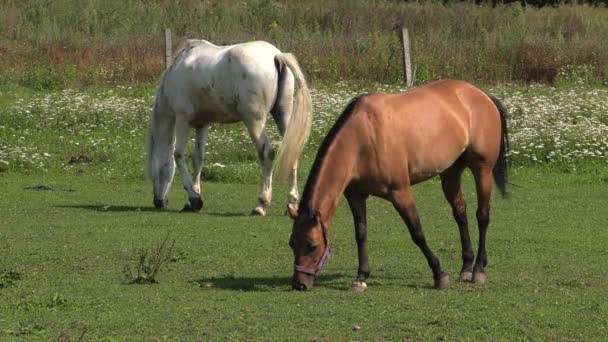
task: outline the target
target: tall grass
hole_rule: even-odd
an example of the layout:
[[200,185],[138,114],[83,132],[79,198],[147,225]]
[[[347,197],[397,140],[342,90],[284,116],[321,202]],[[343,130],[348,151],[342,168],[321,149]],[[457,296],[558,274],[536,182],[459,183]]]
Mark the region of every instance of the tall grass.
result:
[[517,4],[493,7],[465,2],[442,4],[438,2],[410,2],[369,0],[311,0],[307,1],[267,0],[233,1],[211,0],[144,1],[104,0],[5,0],[0,3],[0,82],[16,82],[35,89],[60,88],[66,85],[155,80],[163,68],[163,29],[172,28],[177,41],[187,38],[203,38],[219,44],[227,44],[256,39],[268,40],[283,50],[295,53],[312,82],[346,79],[393,83],[402,80],[402,68],[399,32],[401,27],[407,27],[411,34],[416,80],[422,82],[439,78],[457,78],[489,84],[508,82],[554,82],[564,68],[583,66],[589,69],[588,82],[608,84],[608,9],[569,4],[556,8],[523,8]]

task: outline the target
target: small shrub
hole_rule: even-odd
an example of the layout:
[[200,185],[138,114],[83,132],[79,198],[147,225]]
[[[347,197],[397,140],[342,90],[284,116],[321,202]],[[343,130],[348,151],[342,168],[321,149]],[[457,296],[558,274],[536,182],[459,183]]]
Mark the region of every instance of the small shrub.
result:
[[169,235],[156,247],[147,250],[143,248],[138,250],[138,254],[137,263],[135,267],[135,271],[127,264],[123,270],[123,273],[128,284],[158,284],[156,277],[162,266],[167,263],[175,260],[180,260],[180,257],[173,256],[173,250],[175,243],[175,239],[168,243]]

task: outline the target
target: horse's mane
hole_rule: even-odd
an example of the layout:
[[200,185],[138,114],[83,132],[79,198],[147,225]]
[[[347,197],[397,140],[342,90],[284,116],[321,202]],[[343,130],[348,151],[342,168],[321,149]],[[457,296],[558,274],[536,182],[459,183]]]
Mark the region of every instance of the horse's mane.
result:
[[298,211],[299,215],[306,215],[310,217],[314,216],[314,208],[312,208],[312,190],[318,179],[322,164],[332,143],[340,130],[351,116],[358,101],[364,95],[360,95],[352,99],[338,118],[322,142],[319,148],[304,188]]

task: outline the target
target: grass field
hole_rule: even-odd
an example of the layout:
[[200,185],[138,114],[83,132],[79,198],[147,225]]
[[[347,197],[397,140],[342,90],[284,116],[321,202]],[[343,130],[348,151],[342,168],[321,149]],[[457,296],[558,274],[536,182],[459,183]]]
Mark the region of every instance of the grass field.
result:
[[[431,272],[391,205],[376,199],[369,202],[369,249],[372,272],[367,293],[348,291],[357,269],[354,235],[350,215],[343,200],[332,227],[333,255],[311,293],[290,292],[293,256],[288,245],[291,223],[284,214],[285,187],[275,184],[274,203],[267,218],[246,217],[256,199],[260,172],[255,154],[241,125],[216,126],[211,129],[203,185],[205,208],[201,214],[178,213],[186,198],[177,178],[170,196],[170,211],[151,211],[151,185],[143,179],[143,135],[155,85],[145,85],[39,92],[13,86],[0,89],[0,340],[302,340],[603,340],[608,333],[608,278],[604,261],[608,239],[608,125],[606,88],[570,87],[505,87],[486,90],[503,98],[511,113],[512,161],[511,198],[504,200],[495,195],[488,239],[489,281],[485,286],[456,282],[461,263],[457,229],[436,179],[414,187],[427,241],[453,279],[449,291],[433,291]],[[361,87],[340,83],[320,86],[313,90],[314,118],[312,138],[303,156],[300,189],[318,144],[350,97],[363,92],[396,91],[399,87],[380,85]],[[141,255],[149,260],[166,238],[165,262],[155,276],[156,284],[133,284]],[[466,179],[470,222],[474,222],[475,203],[470,176]],[[50,187],[56,191],[27,189],[39,186]],[[476,224],[471,225],[472,236],[476,241]]]
[[[595,177],[549,172],[544,168],[513,169],[512,197],[506,201],[495,196],[489,234],[489,281],[484,287],[455,281],[461,264],[457,230],[436,180],[416,186],[415,193],[428,241],[453,279],[449,291],[433,291],[431,272],[389,203],[378,200],[370,201],[369,217],[370,261],[372,269],[368,292],[356,293],[347,290],[356,273],[356,251],[350,215],[343,200],[331,229],[335,252],[312,292],[300,293],[290,291],[292,255],[287,243],[291,227],[289,219],[283,215],[283,203],[274,205],[265,219],[245,216],[258,189],[255,185],[206,183],[206,207],[202,214],[183,214],[176,211],[183,204],[175,200],[167,212],[150,211],[149,185],[141,181],[108,181],[91,177],[27,176],[16,174],[0,174],[2,228],[0,232],[0,285],[0,331],[0,340],[76,340],[83,334],[83,340],[285,340],[380,340],[409,339],[442,340],[602,340],[608,333],[607,277],[605,267],[608,213],[606,184]],[[135,267],[141,250],[157,247],[167,235],[176,242],[169,261],[156,275],[157,285],[129,285],[123,269]],[[43,184],[62,191],[33,191],[24,188]],[[474,208],[471,187],[467,187],[470,208]],[[182,191],[176,187],[171,198],[182,198]]]

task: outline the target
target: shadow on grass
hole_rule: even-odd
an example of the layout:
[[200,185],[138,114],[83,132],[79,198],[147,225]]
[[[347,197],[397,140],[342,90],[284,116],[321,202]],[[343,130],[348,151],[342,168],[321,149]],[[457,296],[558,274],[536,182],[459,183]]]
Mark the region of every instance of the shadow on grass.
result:
[[[250,217],[254,218],[257,217],[241,212],[205,212],[204,210],[200,213],[185,212],[175,209],[157,209],[151,206],[147,207],[128,206],[120,205],[117,206],[105,204],[85,204],[81,205],[56,205],[55,208],[63,208],[82,209],[103,212],[151,212],[162,213],[167,212],[185,214],[199,214],[220,217]],[[281,215],[267,215],[270,216],[283,216]]]
[[[228,275],[219,277],[205,278],[198,279],[192,281],[202,288],[215,289],[222,289],[247,292],[250,291],[260,292],[279,291],[291,291],[291,287],[292,277],[242,277],[236,277]],[[344,278],[344,274],[330,274],[326,275],[321,275],[315,282],[315,287],[324,288],[335,288],[329,284],[334,280]],[[335,287],[337,290],[342,288]]]
[[155,208],[151,207],[124,206],[116,206],[104,204],[99,204],[95,205],[58,205],[53,207],[62,208],[82,209],[103,212],[155,212],[159,213],[168,212],[180,212],[177,210],[167,209],[159,210]]
[[243,217],[250,216],[245,213],[241,212],[228,212],[224,213],[218,212],[204,212],[204,208],[203,210],[203,214],[205,215],[223,217]]
[[266,214],[266,216],[251,215],[250,213],[242,212],[206,212],[203,208],[202,214],[211,216],[224,217],[244,217],[259,218],[263,219],[265,217],[288,217],[287,214]]

